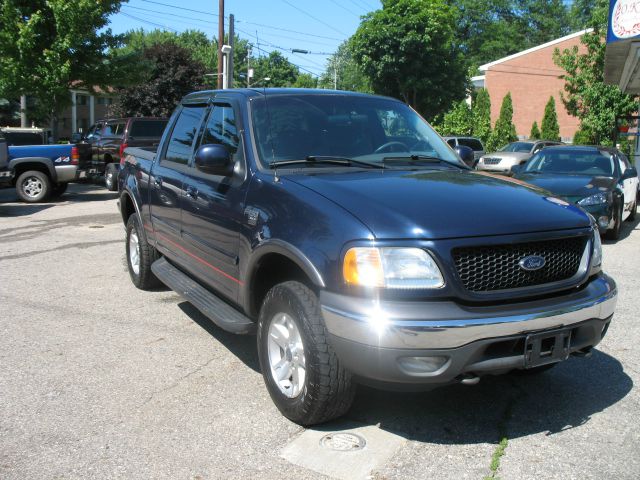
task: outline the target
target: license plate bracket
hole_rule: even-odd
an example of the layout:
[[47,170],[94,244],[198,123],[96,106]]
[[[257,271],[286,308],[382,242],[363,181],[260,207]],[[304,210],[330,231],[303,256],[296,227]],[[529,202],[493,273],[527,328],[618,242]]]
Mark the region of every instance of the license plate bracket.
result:
[[532,368],[562,361],[568,359],[571,337],[571,329],[563,329],[559,330],[549,331],[532,334],[527,335],[525,342],[524,357],[524,368]]

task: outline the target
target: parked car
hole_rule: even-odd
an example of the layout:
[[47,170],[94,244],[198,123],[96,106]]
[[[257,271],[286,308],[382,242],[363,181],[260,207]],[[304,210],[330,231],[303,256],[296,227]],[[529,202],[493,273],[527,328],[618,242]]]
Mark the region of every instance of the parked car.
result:
[[117,190],[117,174],[120,166],[120,162],[124,149],[129,146],[144,147],[157,147],[159,141],[167,122],[167,118],[145,117],[131,117],[127,118],[107,119],[99,121],[90,127],[86,135],[82,138],[92,146],[91,160],[88,171],[92,175],[104,176],[105,185],[109,191]]
[[128,147],[119,177],[119,208],[126,227],[125,251],[131,280],[139,289],[153,288],[161,281],[187,299],[222,329],[236,333],[257,333],[258,357],[266,386],[275,404],[287,418],[307,426],[343,415],[351,406],[357,382],[381,387],[421,389],[451,383],[476,384],[482,375],[524,370],[537,373],[572,355],[585,356],[601,341],[613,316],[617,295],[616,283],[601,271],[601,242],[593,218],[580,208],[513,181],[475,172],[465,165],[423,119],[404,103],[390,98],[345,92],[291,89],[236,89],[198,92],[186,96],[171,117],[157,152]]
[[624,220],[635,220],[637,206],[638,172],[629,162],[626,156],[614,148],[595,146],[561,146],[547,148],[537,153],[524,167],[514,166],[516,178],[545,189],[562,198],[583,208],[596,218],[600,231],[611,239],[619,239],[621,225]]
[[562,145],[558,142],[548,141],[518,141],[507,144],[497,152],[487,154],[481,157],[475,167],[480,170],[507,174],[511,172],[511,167],[515,165],[522,165],[536,153],[542,149],[549,146]]
[[458,136],[454,137],[450,136],[444,138],[451,147],[455,149],[456,146],[465,146],[470,148],[473,150],[475,163],[485,154],[485,148],[482,142],[479,138],[473,137],[466,137]]
[[53,145],[42,144],[34,145],[8,145],[4,132],[0,132],[3,141],[0,142],[0,187],[15,187],[17,195],[21,200],[31,203],[45,201],[52,196],[60,196],[66,191],[68,183],[79,180],[86,177],[86,171],[79,167],[89,154],[88,146],[84,145],[63,144]]

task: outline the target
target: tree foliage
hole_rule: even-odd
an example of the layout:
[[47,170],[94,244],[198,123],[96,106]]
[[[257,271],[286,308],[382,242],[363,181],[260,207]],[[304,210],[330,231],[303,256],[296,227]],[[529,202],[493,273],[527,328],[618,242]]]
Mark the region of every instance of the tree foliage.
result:
[[542,137],[537,121],[534,121],[532,125],[532,126],[529,137],[531,139],[541,139]]
[[545,107],[544,114],[541,125],[541,133],[542,139],[556,141],[560,141],[560,137],[558,120],[555,102],[553,96],[551,96]]
[[489,94],[487,90],[483,88],[478,91],[472,105],[473,125],[473,135],[481,139],[485,146],[488,141],[492,131],[491,126],[491,102]]
[[371,93],[372,89],[369,80],[355,60],[352,49],[352,43],[348,40],[339,45],[337,52],[328,58],[326,71],[321,76],[318,83],[321,88],[334,89],[334,79],[337,84],[336,89],[345,90],[367,93]]
[[68,89],[72,84],[89,88],[96,86],[107,87],[124,71],[107,52],[119,45],[120,38],[107,29],[108,16],[118,11],[121,0],[76,0],[72,2],[65,0],[3,0],[0,4],[0,97],[13,99],[25,94],[36,99],[40,116],[52,116],[71,101]]
[[471,109],[465,100],[462,100],[454,105],[452,109],[444,115],[442,124],[438,126],[438,130],[442,135],[451,136],[468,136],[472,134],[473,130],[473,119]]
[[119,100],[115,107],[117,114],[124,116],[169,116],[184,95],[197,89],[202,85],[205,69],[203,65],[193,60],[191,53],[185,48],[170,42],[151,45],[143,50],[142,59],[145,65],[145,79],[134,86],[126,87],[119,91]]
[[[273,51],[267,56],[263,56],[258,58],[253,61],[254,74],[253,83],[259,86],[274,87],[291,87],[295,85],[299,75],[299,71],[297,67],[288,61],[282,54],[277,51]],[[264,79],[269,77],[269,81]]]
[[503,146],[518,139],[513,121],[513,106],[511,94],[507,93],[504,98],[501,107],[499,117],[496,122],[494,129],[490,136],[486,146],[487,151],[494,151]]
[[445,111],[453,102],[465,97],[466,77],[466,66],[455,38],[456,16],[452,7],[445,0],[382,0],[382,8],[365,16],[351,40],[354,57],[369,80],[374,92],[400,98],[429,118]]
[[595,0],[590,25],[594,30],[584,35],[581,40],[587,49],[587,53],[580,53],[577,46],[560,52],[557,48],[554,54],[554,62],[567,72],[562,77],[565,81],[564,92],[561,98],[568,113],[579,118],[581,122],[581,134],[590,136],[590,143],[612,144],[616,116],[627,115],[638,108],[632,96],[622,93],[617,85],[608,85],[604,83],[604,60],[605,56],[608,4],[607,0]]

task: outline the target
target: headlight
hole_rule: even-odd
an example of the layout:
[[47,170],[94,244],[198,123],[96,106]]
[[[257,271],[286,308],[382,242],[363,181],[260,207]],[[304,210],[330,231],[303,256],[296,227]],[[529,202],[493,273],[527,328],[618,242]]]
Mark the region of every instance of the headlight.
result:
[[343,277],[348,284],[369,287],[380,287],[400,289],[412,289],[439,288],[444,285],[444,280],[439,268],[431,255],[422,249],[416,248],[387,248],[355,247],[348,250],[344,258],[343,271]]
[[579,206],[587,206],[598,205],[607,203],[608,199],[606,193],[598,193],[591,196],[582,199],[577,202]]
[[597,226],[594,226],[593,231],[593,253],[592,258],[591,267],[599,267],[602,263],[602,246],[600,234]]

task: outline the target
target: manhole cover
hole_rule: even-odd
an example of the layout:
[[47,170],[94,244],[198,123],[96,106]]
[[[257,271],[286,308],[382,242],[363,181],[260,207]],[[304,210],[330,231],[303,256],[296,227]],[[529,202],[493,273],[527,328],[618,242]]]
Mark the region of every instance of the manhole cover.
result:
[[352,451],[361,450],[366,444],[366,440],[360,435],[352,433],[331,433],[324,436],[320,439],[320,445],[325,448],[337,451]]

